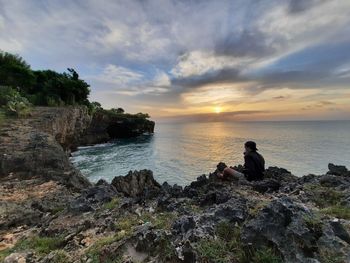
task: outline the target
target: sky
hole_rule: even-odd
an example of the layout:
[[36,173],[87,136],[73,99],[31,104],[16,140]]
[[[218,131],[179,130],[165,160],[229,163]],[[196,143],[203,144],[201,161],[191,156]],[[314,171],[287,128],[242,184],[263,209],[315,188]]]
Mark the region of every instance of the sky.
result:
[[90,101],[99,101],[104,108],[121,107],[130,112],[148,112],[153,119],[168,121],[187,120],[191,121],[250,120],[333,120],[350,119],[350,0],[173,0],[119,0],[115,1],[95,0],[22,0],[0,0],[0,50],[19,54],[35,69],[52,69],[63,73],[68,67],[76,69],[82,78],[91,85]]

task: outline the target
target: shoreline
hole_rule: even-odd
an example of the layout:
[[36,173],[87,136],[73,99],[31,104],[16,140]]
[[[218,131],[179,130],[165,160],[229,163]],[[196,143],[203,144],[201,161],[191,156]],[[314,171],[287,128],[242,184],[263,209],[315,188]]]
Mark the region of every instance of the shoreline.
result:
[[[250,182],[243,180],[222,181],[218,179],[214,172],[201,176],[184,187],[167,183],[159,184],[154,178],[151,170],[130,171],[126,176],[116,176],[110,184],[100,179],[95,185],[88,181],[68,160],[69,147],[77,145],[75,138],[81,139],[91,120],[81,108],[60,108],[53,116],[50,108],[39,113],[29,119],[16,121],[0,130],[1,150],[7,149],[6,155],[1,154],[0,217],[0,262],[93,262],[239,262],[261,262],[263,256],[273,262],[329,262],[346,263],[350,255],[350,173],[345,167],[329,164],[329,171],[325,174],[296,177],[283,168],[268,167],[264,181]],[[12,169],[9,174],[3,174]]]

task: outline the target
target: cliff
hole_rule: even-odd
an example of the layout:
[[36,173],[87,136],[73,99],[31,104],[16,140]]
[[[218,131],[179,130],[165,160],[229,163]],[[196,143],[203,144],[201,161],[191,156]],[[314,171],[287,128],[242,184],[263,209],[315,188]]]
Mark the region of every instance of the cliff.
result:
[[138,115],[124,114],[112,114],[104,110],[100,110],[102,111],[98,111],[94,114],[90,125],[83,137],[79,141],[79,145],[89,145],[108,141],[114,139],[118,138],[122,138],[133,137],[138,136],[144,133],[153,133],[155,124],[154,122],[137,116]]
[[1,127],[0,144],[0,178],[11,177],[23,179],[39,178],[43,181],[53,180],[64,184],[77,190],[86,188],[90,184],[86,178],[76,169],[72,165],[68,159],[69,152],[80,145],[101,143],[116,138],[137,136],[145,132],[153,133],[154,129],[154,122],[138,117],[134,115],[124,114],[116,116],[107,114],[107,111],[96,112],[92,117],[88,112],[88,110],[85,106],[75,107],[36,107],[29,118],[21,119],[9,119],[5,125]]
[[83,189],[90,185],[87,179],[76,169],[72,165],[68,159],[67,153],[77,140],[85,131],[89,126],[91,119],[85,107],[75,107],[53,108],[38,107],[34,109],[31,117],[24,119],[11,119],[1,128],[0,145],[0,178],[10,177],[24,179],[38,178],[44,181],[54,180],[76,189]]

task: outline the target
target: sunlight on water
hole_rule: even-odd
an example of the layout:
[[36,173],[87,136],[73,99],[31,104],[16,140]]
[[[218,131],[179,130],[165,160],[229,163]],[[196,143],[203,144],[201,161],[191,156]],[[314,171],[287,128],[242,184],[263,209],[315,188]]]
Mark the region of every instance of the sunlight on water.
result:
[[95,182],[102,178],[111,181],[115,176],[124,175],[130,170],[149,169],[153,170],[156,179],[161,182],[166,181],[183,185],[187,184],[195,179],[199,175],[213,171],[218,161],[223,161],[230,165],[243,164],[243,143],[248,140],[255,140],[261,153],[265,158],[268,166],[279,166],[291,170],[294,174],[299,176],[311,173],[321,174],[327,171],[327,164],[331,162],[350,166],[350,122],[277,122],[231,123],[216,122],[212,123],[162,124],[157,124],[155,134],[150,136],[142,136],[138,138],[118,140],[114,142],[90,147],[81,147],[78,151],[73,153],[71,160],[90,180]]

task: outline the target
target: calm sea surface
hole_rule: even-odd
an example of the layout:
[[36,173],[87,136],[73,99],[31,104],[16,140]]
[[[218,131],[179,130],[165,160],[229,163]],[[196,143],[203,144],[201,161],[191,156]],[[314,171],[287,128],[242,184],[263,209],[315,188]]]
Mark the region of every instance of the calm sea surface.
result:
[[110,143],[87,147],[82,147],[77,151],[73,153],[71,160],[75,166],[81,170],[84,175],[94,182],[102,178],[111,181],[115,176],[126,175],[129,170],[149,169],[153,170],[155,178],[160,182],[176,183],[184,186],[203,173],[207,174],[215,169],[217,163],[223,161],[230,165],[243,164],[243,145],[245,141],[250,140],[256,141],[260,152],[265,158],[267,166],[278,166],[288,169],[295,175],[300,176],[311,173],[317,174],[326,173],[328,162],[350,166],[350,122],[339,121],[316,121],[314,122],[273,122],[225,123],[221,122],[209,123],[195,123],[171,124],[157,123],[155,134],[134,139],[123,139]]

